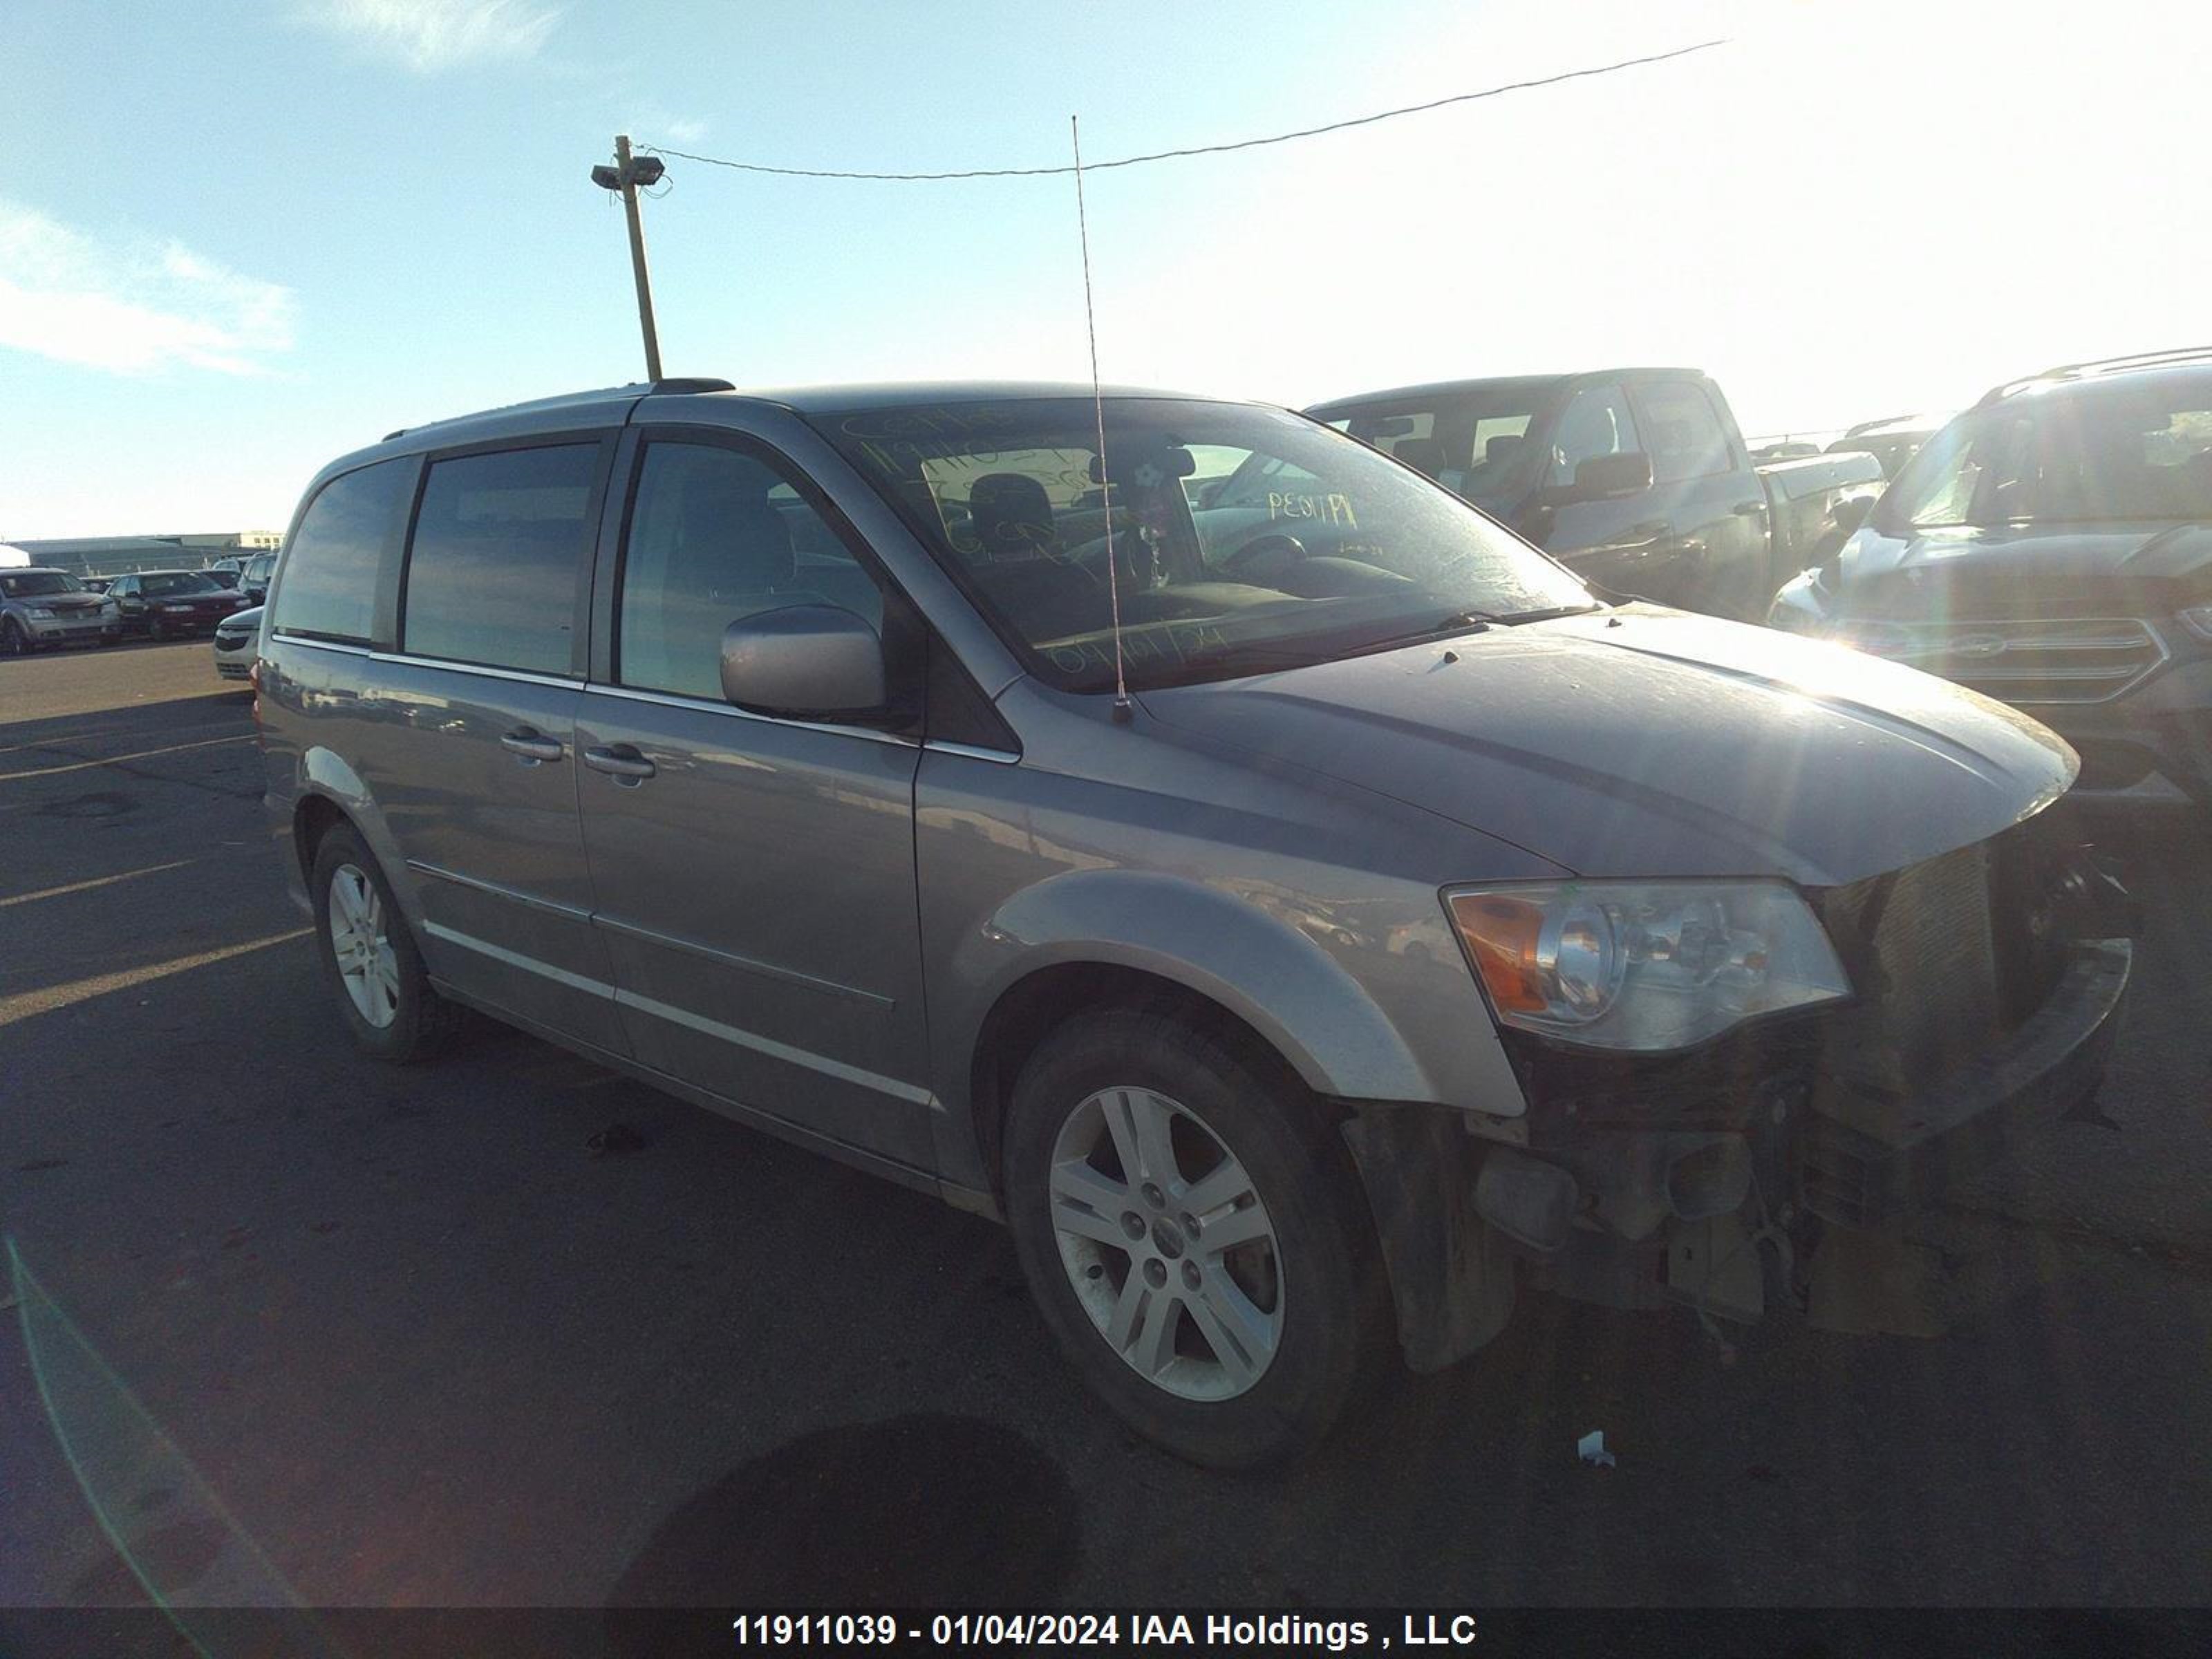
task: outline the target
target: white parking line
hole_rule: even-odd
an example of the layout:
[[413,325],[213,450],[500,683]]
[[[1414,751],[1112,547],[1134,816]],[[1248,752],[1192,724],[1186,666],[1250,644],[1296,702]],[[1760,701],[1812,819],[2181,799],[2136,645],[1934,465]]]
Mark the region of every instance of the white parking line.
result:
[[185,867],[197,860],[187,860],[113,874],[9,896],[0,897],[0,908],[88,890],[151,874],[161,873]]
[[256,734],[249,732],[234,736],[96,759],[79,761],[63,765],[14,772],[0,773],[0,783],[55,775],[226,744],[254,741]]
[[0,1029],[38,1015],[51,1012],[119,990],[127,989],[161,978],[307,937],[312,930],[301,927],[262,939],[110,974],[97,975],[0,998]]

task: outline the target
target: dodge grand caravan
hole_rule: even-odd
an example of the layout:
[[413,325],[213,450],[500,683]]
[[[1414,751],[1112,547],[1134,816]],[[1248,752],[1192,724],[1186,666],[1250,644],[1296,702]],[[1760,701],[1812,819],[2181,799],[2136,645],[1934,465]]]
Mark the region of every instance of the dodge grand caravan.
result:
[[[2046,812],[2075,775],[2073,751],[2037,722],[1970,691],[1853,651],[1638,603],[1615,606],[1411,466],[1285,410],[1158,394],[984,386],[734,394],[720,382],[662,382],[541,402],[398,434],[329,465],[309,487],[276,571],[258,683],[273,829],[353,1040],[392,1061],[424,1055],[473,1007],[694,1102],[1006,1222],[1044,1319],[1086,1382],[1137,1428],[1187,1457],[1231,1467],[1275,1460],[1316,1439],[1390,1357],[1432,1370],[1493,1339],[1524,1290],[1748,1322],[1795,1296],[1823,1243],[1892,1224],[1968,1160],[2063,1114],[2098,1086],[2130,973],[2124,895]],[[1269,475],[1262,508],[1206,506],[1204,477]]]

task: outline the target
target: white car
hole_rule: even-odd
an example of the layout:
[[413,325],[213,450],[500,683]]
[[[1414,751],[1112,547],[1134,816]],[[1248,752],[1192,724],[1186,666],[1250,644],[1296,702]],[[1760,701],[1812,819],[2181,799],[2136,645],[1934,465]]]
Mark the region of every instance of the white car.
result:
[[226,679],[247,680],[258,654],[264,608],[257,607],[233,614],[217,624],[213,641],[214,659],[218,674]]

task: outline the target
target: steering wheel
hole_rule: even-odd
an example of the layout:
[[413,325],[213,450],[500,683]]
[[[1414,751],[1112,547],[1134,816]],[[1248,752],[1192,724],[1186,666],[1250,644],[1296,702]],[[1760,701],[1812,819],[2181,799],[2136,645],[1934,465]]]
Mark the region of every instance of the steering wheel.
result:
[[1221,563],[1224,573],[1241,580],[1261,580],[1280,574],[1308,557],[1307,549],[1298,538],[1286,532],[1272,532],[1258,536],[1226,556]]

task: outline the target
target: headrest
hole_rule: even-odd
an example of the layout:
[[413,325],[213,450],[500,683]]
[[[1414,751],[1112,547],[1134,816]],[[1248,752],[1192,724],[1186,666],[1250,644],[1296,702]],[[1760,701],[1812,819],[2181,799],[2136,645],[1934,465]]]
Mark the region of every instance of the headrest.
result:
[[1497,434],[1486,440],[1483,458],[1486,463],[1497,463],[1505,460],[1526,442],[1525,434]]
[[1434,479],[1445,462],[1444,445],[1440,439],[1408,437],[1398,441],[1392,452],[1395,458]]
[[1057,526],[1050,501],[1042,483],[1025,474],[990,474],[975,480],[969,500],[972,529],[984,562],[1014,562],[1046,555],[1058,547]]

